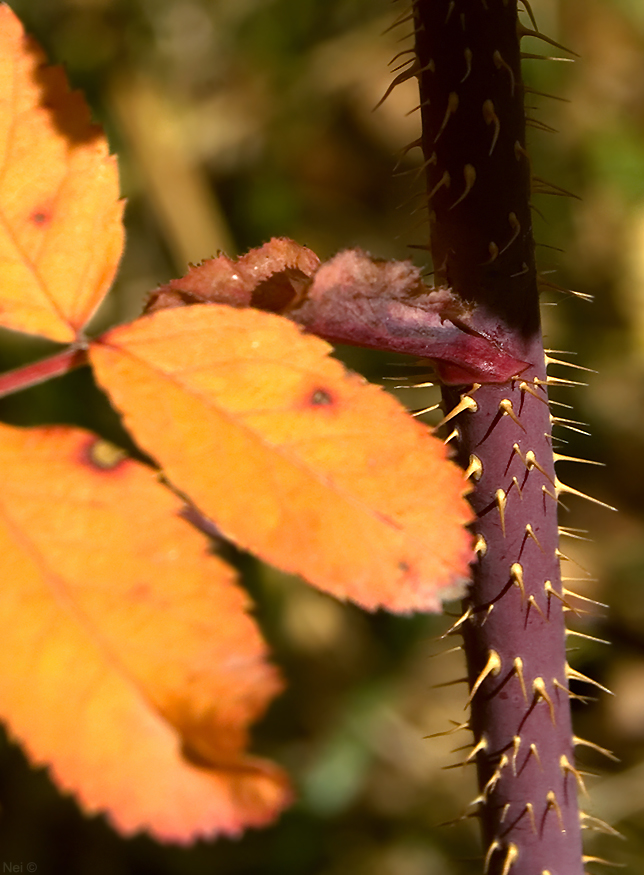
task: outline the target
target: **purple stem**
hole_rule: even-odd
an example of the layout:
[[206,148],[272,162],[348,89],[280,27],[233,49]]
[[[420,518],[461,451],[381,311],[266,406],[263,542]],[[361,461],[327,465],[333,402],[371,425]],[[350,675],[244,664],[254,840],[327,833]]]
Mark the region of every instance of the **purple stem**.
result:
[[459,459],[476,485],[471,500],[478,517],[474,526],[478,557],[459,630],[463,634],[470,688],[471,718],[479,791],[470,811],[480,817],[485,847],[485,873],[499,875],[583,875],[577,788],[579,777],[574,764],[562,594],[558,552],[557,494],[530,213],[530,166],[525,147],[525,127],[516,0],[415,0],[416,57],[413,72],[419,79],[425,165],[429,197],[431,247],[436,285],[446,287],[472,309],[471,324],[485,335],[495,337],[507,352],[532,364],[517,379],[500,384],[444,389],[443,396]]

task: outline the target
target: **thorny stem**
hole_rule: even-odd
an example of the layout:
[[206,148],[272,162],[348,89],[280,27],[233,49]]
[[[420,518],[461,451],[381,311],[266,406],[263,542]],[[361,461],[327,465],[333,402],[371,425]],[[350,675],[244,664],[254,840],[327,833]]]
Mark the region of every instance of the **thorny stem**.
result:
[[520,378],[505,384],[444,389],[445,410],[462,410],[451,419],[459,459],[477,485],[471,500],[477,515],[474,528],[478,555],[461,625],[467,659],[479,793],[472,806],[480,816],[485,846],[485,873],[498,875],[582,875],[583,869],[577,790],[581,778],[575,770],[565,648],[564,610],[558,554],[557,495],[530,214],[530,165],[525,146],[525,122],[516,0],[414,0],[416,58],[412,74],[419,76],[423,148],[429,197],[431,250],[438,284],[447,286],[473,308],[472,321],[514,355],[533,364]]

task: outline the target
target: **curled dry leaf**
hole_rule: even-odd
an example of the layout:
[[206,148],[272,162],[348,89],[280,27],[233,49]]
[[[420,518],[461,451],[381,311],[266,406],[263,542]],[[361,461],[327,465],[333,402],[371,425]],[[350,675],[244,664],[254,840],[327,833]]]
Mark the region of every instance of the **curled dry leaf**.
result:
[[0,325],[63,342],[74,341],[110,287],[123,249],[122,204],[119,200],[118,170],[115,158],[110,156],[105,136],[97,126],[91,124],[87,106],[79,92],[70,92],[63,69],[45,66],[43,54],[35,42],[25,35],[21,24],[7,4],[0,4],[0,229]]
[[88,812],[105,812],[115,827],[126,835],[144,829],[160,840],[183,842],[218,834],[237,835],[247,826],[269,823],[291,799],[284,774],[274,765],[246,754],[247,728],[281,686],[275,671],[266,661],[266,647],[248,613],[248,599],[235,584],[233,570],[207,552],[204,538],[178,517],[182,503],[145,466],[108,451],[91,434],[64,428],[22,430],[1,426],[0,431],[0,532],[3,585],[0,592],[0,707],[11,733],[20,740],[36,763],[48,765],[59,786],[74,793]]
[[319,268],[305,297],[291,307],[286,315],[311,332],[330,341],[351,344],[428,358],[434,362],[441,381],[446,384],[505,382],[525,369],[528,363],[514,357],[489,338],[472,328],[468,308],[447,288],[430,289],[422,282],[419,269],[410,262],[376,260],[360,250],[349,250],[338,254]]
[[276,312],[284,310],[300,297],[320,264],[318,257],[309,249],[287,238],[273,238],[271,241],[234,260],[223,254],[192,267],[183,278],[174,279],[154,291],[146,305],[146,312],[198,303],[214,302],[239,307],[249,307]]
[[280,312],[310,332],[326,340],[417,356],[433,360],[443,384],[505,382],[523,371],[529,364],[504,349],[492,336],[473,326],[468,307],[447,288],[432,289],[426,286],[417,267],[410,262],[375,259],[359,249],[343,251],[323,264],[310,250],[286,238],[276,238],[235,261],[223,255],[191,268],[186,276],[172,281],[153,292],[146,311],[210,302]]
[[225,536],[282,569],[300,574],[320,588],[370,609],[384,607],[397,611],[440,609],[441,600],[459,594],[471,555],[470,538],[464,526],[471,518],[462,471],[447,459],[447,448],[385,392],[350,373],[328,355],[330,346],[317,338],[305,335],[288,320],[273,314],[215,304],[160,311],[109,332],[89,349],[97,378],[115,403],[135,439],[158,461],[167,476]]

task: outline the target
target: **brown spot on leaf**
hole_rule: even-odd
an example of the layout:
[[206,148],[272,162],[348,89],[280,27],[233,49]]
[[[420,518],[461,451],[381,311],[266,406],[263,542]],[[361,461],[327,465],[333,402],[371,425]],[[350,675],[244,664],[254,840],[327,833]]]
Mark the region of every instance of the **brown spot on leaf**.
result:
[[334,402],[333,396],[325,389],[321,388],[316,388],[312,393],[310,397],[310,404],[313,406],[331,406]]
[[51,219],[51,214],[43,210],[36,210],[31,214],[30,218],[33,223],[38,226],[43,226],[49,223]]
[[124,450],[108,441],[101,439],[93,439],[85,448],[82,459],[83,463],[99,471],[113,471],[128,457]]

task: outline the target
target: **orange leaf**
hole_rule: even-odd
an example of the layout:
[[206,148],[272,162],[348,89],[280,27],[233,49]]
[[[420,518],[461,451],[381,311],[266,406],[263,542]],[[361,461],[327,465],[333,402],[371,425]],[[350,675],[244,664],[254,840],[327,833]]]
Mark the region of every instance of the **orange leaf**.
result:
[[244,826],[266,824],[290,800],[284,776],[273,764],[245,755],[248,723],[259,715],[280,686],[275,670],[265,662],[266,649],[247,611],[248,599],[234,584],[233,570],[206,552],[203,538],[176,515],[182,505],[145,466],[128,459],[109,459],[94,436],[68,428],[44,428],[27,431],[0,426],[0,553],[4,565],[0,595],[0,707],[12,733],[21,741],[36,762],[48,765],[61,787],[75,793],[87,811],[103,811],[123,834],[145,829],[161,840],[187,842],[201,836],[240,833]]
[[463,526],[472,516],[465,499],[463,472],[447,460],[445,446],[408,415],[394,399],[329,358],[330,345],[301,331],[287,320],[274,314],[210,304],[160,311],[109,332],[89,349],[98,379],[120,409],[135,439],[158,460],[168,477],[232,540],[285,570],[301,574],[318,587],[372,609],[383,607],[399,611],[439,609],[441,598],[454,597],[471,558],[469,537]]
[[123,247],[122,208],[119,196],[118,170],[115,158],[109,155],[106,139],[99,128],[91,124],[88,110],[80,93],[69,91],[63,69],[44,66],[44,56],[36,43],[25,35],[21,24],[8,6],[0,4],[0,321],[4,327],[37,334],[62,342],[73,340],[98,306],[112,282]]

